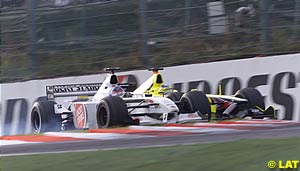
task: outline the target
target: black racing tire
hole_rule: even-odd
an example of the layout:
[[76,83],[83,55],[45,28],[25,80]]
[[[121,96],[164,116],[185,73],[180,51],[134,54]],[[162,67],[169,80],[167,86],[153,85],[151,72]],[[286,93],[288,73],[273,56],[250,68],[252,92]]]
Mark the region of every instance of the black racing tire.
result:
[[183,95],[180,100],[180,101],[182,105],[182,110],[185,111],[190,112],[194,112],[198,111],[205,116],[206,114],[209,121],[211,118],[211,109],[209,101],[207,97],[204,92],[200,91],[191,91],[184,94]]
[[169,94],[165,97],[171,99],[173,101],[180,101],[180,100],[184,93],[180,92],[173,92]]
[[261,94],[257,89],[251,88],[245,88],[240,90],[239,90],[236,95],[236,97],[243,98],[248,100],[248,105],[250,108],[258,106],[259,108],[264,109],[265,109],[265,105],[263,96]]
[[106,128],[114,126],[124,126],[133,123],[133,119],[129,116],[127,106],[125,102],[119,97],[115,96],[109,96],[104,98],[100,101],[100,102],[97,109],[97,119],[98,127],[101,128]]
[[34,103],[31,113],[31,122],[32,128],[34,133],[41,133],[49,131],[61,131],[61,124],[62,120],[61,119],[61,115],[56,115],[54,110],[54,106],[55,102],[51,101],[42,101]]

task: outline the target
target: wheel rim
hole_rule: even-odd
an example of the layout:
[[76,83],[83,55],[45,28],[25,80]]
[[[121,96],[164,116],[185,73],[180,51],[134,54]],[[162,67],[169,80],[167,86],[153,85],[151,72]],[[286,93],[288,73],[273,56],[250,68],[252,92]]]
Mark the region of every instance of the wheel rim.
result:
[[39,133],[41,128],[40,129],[41,125],[41,119],[39,114],[37,114],[39,113],[35,111],[33,115],[33,123],[32,121],[33,125],[32,124],[34,131],[34,132]]
[[101,127],[106,127],[108,122],[108,114],[105,108],[103,106],[101,109],[100,107],[99,116],[99,123]]
[[182,99],[183,109],[185,111],[190,111],[191,112],[192,111],[191,106],[188,100],[186,99]]

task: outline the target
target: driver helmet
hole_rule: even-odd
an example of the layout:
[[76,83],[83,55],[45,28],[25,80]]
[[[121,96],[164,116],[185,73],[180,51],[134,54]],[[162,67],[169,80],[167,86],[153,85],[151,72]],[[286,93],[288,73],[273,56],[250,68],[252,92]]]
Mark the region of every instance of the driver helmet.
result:
[[125,93],[124,89],[120,86],[116,86],[112,88],[110,94],[111,96],[115,96],[122,97]]

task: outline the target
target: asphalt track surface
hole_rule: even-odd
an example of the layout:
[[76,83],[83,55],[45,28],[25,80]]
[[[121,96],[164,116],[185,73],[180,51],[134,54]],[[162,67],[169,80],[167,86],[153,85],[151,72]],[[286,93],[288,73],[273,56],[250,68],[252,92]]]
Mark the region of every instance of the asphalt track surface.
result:
[[102,150],[121,149],[134,148],[157,147],[166,146],[195,144],[208,143],[226,142],[239,140],[256,139],[284,138],[295,137],[300,138],[300,125],[293,126],[283,127],[265,130],[256,130],[246,131],[208,134],[198,133],[192,134],[171,136],[153,137],[147,137],[135,139],[104,140],[79,141],[65,142],[46,143],[30,144],[24,144],[9,146],[4,146],[0,147],[0,152],[1,156],[6,156],[29,155],[34,154],[57,153],[74,152],[93,151]]

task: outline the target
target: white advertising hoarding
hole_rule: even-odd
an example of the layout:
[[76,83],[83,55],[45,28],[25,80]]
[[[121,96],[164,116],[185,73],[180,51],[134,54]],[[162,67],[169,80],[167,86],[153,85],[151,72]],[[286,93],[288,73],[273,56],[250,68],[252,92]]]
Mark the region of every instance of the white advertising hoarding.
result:
[[[255,87],[260,91],[265,98],[266,105],[274,105],[279,115],[279,119],[293,120],[300,121],[300,54],[285,55],[268,57],[261,57],[239,60],[196,64],[168,67],[161,71],[163,75],[165,83],[172,85],[180,91],[184,92],[196,88],[212,94],[216,94],[218,85],[221,83],[223,84],[223,90],[225,94],[233,94],[239,89],[247,87]],[[46,94],[45,85],[65,84],[90,83],[102,82],[106,74],[93,75],[40,80],[5,84],[1,84],[0,88],[1,104],[1,109],[0,122],[2,134],[8,134],[27,133],[31,131],[30,118],[30,112],[32,104],[37,100],[45,99]],[[135,76],[138,83],[141,83],[151,76],[151,72],[144,70],[117,73],[120,75],[131,75]]]

